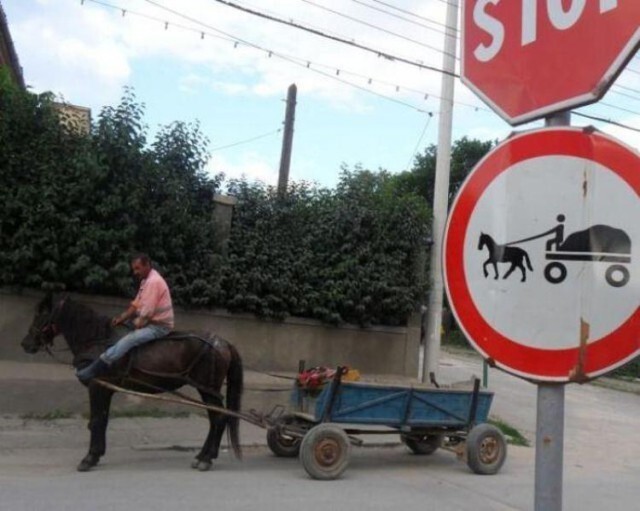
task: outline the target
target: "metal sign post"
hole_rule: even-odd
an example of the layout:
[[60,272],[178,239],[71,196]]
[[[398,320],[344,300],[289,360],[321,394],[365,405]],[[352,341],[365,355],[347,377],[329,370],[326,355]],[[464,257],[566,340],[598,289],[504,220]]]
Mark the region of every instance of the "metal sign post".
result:
[[539,383],[537,387],[537,414],[536,423],[535,468],[534,511],[562,511],[563,477],[564,429],[565,407],[565,384],[551,384]]
[[[535,463],[534,511],[561,511],[563,507],[563,466],[565,407],[565,384],[551,384],[539,383],[537,387],[537,399]],[[549,127],[570,125],[570,112],[563,112],[547,118],[545,124]]]

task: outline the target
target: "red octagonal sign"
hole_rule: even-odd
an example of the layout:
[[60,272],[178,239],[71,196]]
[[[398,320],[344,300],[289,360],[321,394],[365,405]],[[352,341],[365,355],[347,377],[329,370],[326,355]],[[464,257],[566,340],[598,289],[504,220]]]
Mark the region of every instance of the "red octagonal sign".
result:
[[463,0],[463,23],[461,76],[463,81],[504,119],[514,126],[565,109],[594,102],[603,96],[609,86],[634,53],[640,40],[640,1],[634,0]]

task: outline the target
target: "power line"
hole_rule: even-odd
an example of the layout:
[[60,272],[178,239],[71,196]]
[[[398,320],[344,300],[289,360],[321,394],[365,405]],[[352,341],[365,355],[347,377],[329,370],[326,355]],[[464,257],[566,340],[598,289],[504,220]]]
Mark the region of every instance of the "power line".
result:
[[[328,29],[306,22],[305,23],[310,27],[319,30],[323,31],[332,35],[353,41],[354,39],[343,35]],[[244,0],[236,0],[236,1],[249,7],[256,10],[260,8]],[[272,10],[262,8],[262,12],[267,13],[273,16],[278,16],[278,13],[276,13]],[[299,23],[298,21],[292,18],[288,19],[293,22]]]
[[607,119],[591,115],[585,114],[580,112],[572,111],[571,113],[577,116],[610,124],[630,130],[637,132],[640,132],[640,129],[614,121],[610,119]]
[[[427,44],[406,36],[397,33],[359,19],[327,7],[310,0],[299,0],[305,3],[325,11],[374,29],[393,36],[429,49],[437,52],[441,54],[444,53],[441,49]],[[455,58],[458,58],[454,55],[449,55]]]
[[623,92],[611,89],[610,92],[630,99],[634,101],[640,101],[640,97],[636,95],[637,96]]
[[[374,54],[387,60],[400,62],[423,69],[449,75],[458,78],[458,74],[416,61],[402,57],[358,43],[354,41],[347,40],[340,37],[333,36],[319,30],[313,29],[300,23],[296,23],[273,16],[267,15],[257,10],[249,9],[237,4],[224,0],[212,0],[227,6],[234,8],[261,18],[266,19],[302,30],[324,38],[345,44]],[[159,8],[166,10],[191,21],[195,23],[204,24],[198,20],[180,13],[158,3],[153,0],[143,0]]]
[[450,27],[446,24],[431,19],[417,14],[411,11],[400,8],[390,3],[379,0],[371,0],[371,1],[385,6],[393,9],[399,12],[402,12],[409,15],[427,22],[432,23],[457,32],[458,31],[457,27]]
[[629,113],[640,116],[640,112],[615,105],[610,104],[603,101],[600,101],[596,104],[604,106]]
[[[266,53],[270,56],[275,56],[296,65],[303,66],[312,71],[360,90],[413,109],[423,113],[430,113],[413,105],[379,93],[345,80],[340,79],[337,75],[341,71],[337,68],[335,76],[310,67],[311,61],[299,58],[286,56],[247,41],[210,26],[151,0],[143,0],[162,9],[193,22],[199,24],[224,35],[224,37],[173,22],[169,22],[163,19],[127,9],[98,0],[86,0],[96,4],[123,12],[122,15],[131,14],[162,23],[166,30],[170,25],[185,30],[197,33],[203,38],[205,34],[209,36],[233,43],[236,47],[240,43]],[[640,129],[611,120],[573,111],[576,115],[621,127],[627,129],[640,132]],[[638,115],[639,112],[600,101],[599,105]],[[454,103],[473,108],[477,111],[479,110],[488,111],[488,109],[455,101]],[[413,64],[443,73],[446,71],[411,62]],[[633,89],[622,85],[614,84],[614,86],[634,92],[638,92]],[[359,75],[345,71],[345,73],[363,77],[365,75]],[[452,75],[459,78],[459,74],[447,73]],[[402,87],[407,90],[418,92],[413,89]],[[377,79],[376,82],[390,84]],[[432,97],[438,96],[424,93]],[[383,57],[387,54],[377,54]],[[325,67],[333,69],[330,65]],[[394,61],[394,56],[389,59]],[[401,58],[400,63],[405,61]],[[375,50],[367,49],[374,52]],[[84,4],[84,0],[80,4]]]
[[251,142],[273,135],[281,132],[283,128],[279,128],[279,129],[260,135],[247,139],[233,143],[221,146],[212,149],[208,152],[213,152],[233,147]]
[[[87,1],[120,11],[124,14],[133,15],[159,22],[164,25],[166,30],[170,26],[176,27],[184,30],[197,33],[203,38],[205,34],[234,44],[234,46],[240,43],[247,46],[266,53],[270,57],[276,57],[303,68],[362,91],[389,101],[412,109],[422,113],[430,113],[425,110],[409,103],[390,97],[354,83],[343,79],[339,77],[341,70],[331,66],[319,65],[323,67],[335,70],[335,74],[330,74],[311,67],[312,62],[307,60],[282,54],[226,33],[208,25],[201,23],[200,24],[225,35],[226,37],[221,36],[205,31],[182,25],[142,13],[125,9],[121,7],[98,0],[87,0]],[[426,96],[432,96],[428,93],[412,90]],[[357,74],[345,71],[346,74],[351,74],[357,77]],[[400,86],[394,85],[399,92]],[[369,78],[369,83],[373,83],[373,79]],[[384,83],[380,81],[376,79],[376,83]]]
[[420,136],[418,140],[410,158],[405,168],[405,172],[408,171],[409,167],[414,160],[418,152],[418,149],[422,142],[422,140],[430,124],[432,117],[431,113],[429,116]]
[[391,12],[386,10],[366,3],[361,0],[350,0],[357,4],[361,5],[365,7],[387,15],[394,18],[419,26],[428,30],[431,30],[443,35],[451,37],[444,30],[438,29],[425,24]]
[[619,84],[613,84],[613,87],[619,88],[632,92],[636,94],[640,94],[640,90],[639,92],[638,89],[636,89],[626,86]]

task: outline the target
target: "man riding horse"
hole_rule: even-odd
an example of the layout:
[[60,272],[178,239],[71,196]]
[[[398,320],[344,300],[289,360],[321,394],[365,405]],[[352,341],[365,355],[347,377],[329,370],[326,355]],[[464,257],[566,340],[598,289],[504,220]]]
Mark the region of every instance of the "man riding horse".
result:
[[86,367],[75,372],[78,378],[82,383],[87,383],[92,379],[107,373],[113,363],[121,358],[133,348],[167,335],[174,328],[174,315],[169,287],[159,272],[153,269],[149,257],[145,254],[136,254],[131,261],[131,268],[134,275],[140,282],[138,293],[125,312],[113,318],[111,323],[114,327],[123,324],[131,324],[133,330],[104,352],[96,360]]

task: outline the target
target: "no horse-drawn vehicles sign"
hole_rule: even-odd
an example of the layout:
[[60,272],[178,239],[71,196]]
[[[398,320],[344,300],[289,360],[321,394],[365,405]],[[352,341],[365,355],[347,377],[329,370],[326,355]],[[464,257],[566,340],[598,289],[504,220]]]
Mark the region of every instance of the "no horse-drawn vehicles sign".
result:
[[478,351],[492,363],[514,374],[536,381],[562,382],[586,380],[607,372],[640,354],[640,157],[635,151],[600,133],[576,128],[559,128],[534,131],[514,136],[490,152],[473,170],[463,184],[452,206],[445,232],[443,252],[445,283],[450,303],[460,326]]

